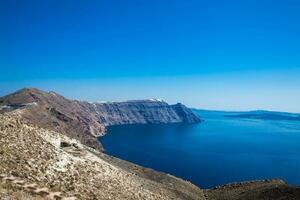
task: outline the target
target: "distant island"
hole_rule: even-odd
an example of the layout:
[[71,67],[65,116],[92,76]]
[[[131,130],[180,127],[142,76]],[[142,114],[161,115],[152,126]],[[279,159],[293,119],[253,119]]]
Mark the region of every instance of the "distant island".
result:
[[285,120],[296,121],[300,121],[300,114],[296,114],[284,112],[281,112],[269,111],[260,110],[258,111],[240,112],[236,114],[225,114],[224,117],[239,118],[255,119],[268,120]]

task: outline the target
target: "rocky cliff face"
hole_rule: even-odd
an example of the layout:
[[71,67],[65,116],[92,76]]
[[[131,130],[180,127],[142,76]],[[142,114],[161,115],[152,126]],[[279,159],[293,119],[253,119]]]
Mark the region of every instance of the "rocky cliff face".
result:
[[196,123],[201,121],[192,111],[181,104],[171,105],[171,106],[164,101],[152,99],[153,100],[143,100],[122,102],[106,103],[94,103],[93,105],[96,113],[100,122],[107,126],[111,125],[130,124],[143,124],[176,123]]
[[106,103],[91,103],[67,99],[57,93],[51,92],[46,92],[36,89],[23,89],[11,94],[0,98],[0,112],[9,112],[15,115],[19,115],[24,119],[29,122],[54,131],[57,131],[73,138],[80,140],[82,143],[99,150],[103,149],[101,145],[96,139],[105,133],[105,127],[111,125],[130,124],[163,123],[196,123],[201,121],[192,111],[181,104],[171,106],[160,100],[143,100],[122,102]]

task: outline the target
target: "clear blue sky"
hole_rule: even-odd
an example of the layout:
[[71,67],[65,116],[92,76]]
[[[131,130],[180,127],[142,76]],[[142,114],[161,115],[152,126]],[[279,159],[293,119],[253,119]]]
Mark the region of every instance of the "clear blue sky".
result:
[[23,87],[36,87],[47,90],[54,90],[68,97],[92,101],[101,100],[120,100],[155,97],[164,99],[171,103],[180,101],[190,106],[211,109],[235,110],[267,109],[300,112],[300,2],[296,0],[251,0],[237,1],[209,0],[204,1],[180,0],[113,0],[62,0],[0,0],[0,67],[1,71],[0,84],[0,96]]

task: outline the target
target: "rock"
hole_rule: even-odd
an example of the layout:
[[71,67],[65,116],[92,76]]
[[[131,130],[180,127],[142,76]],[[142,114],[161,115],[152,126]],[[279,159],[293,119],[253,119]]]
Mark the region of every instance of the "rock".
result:
[[76,149],[80,149],[78,145],[79,144],[73,143],[72,146]]
[[64,141],[61,141],[60,146],[62,148],[69,147],[73,145],[69,143]]

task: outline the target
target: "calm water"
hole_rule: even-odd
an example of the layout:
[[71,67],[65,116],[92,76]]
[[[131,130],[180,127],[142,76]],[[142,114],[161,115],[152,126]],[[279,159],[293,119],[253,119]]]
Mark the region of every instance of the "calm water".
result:
[[109,128],[107,135],[100,139],[107,153],[135,163],[174,175],[190,181],[203,188],[209,188],[214,186],[231,182],[256,179],[281,178],[287,181],[291,184],[296,184],[300,185],[300,122],[290,121],[270,121],[229,118],[223,117],[224,113],[218,112],[199,112],[202,118],[205,122],[194,125],[135,125],[117,126]]

